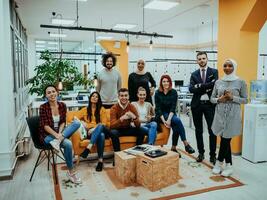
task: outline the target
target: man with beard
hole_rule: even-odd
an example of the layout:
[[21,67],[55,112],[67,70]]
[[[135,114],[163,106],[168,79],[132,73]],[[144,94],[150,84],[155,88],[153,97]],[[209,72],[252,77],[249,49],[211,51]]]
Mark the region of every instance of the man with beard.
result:
[[112,140],[113,146],[114,151],[120,151],[120,142],[119,137],[128,136],[136,136],[136,145],[140,145],[143,143],[144,137],[146,133],[146,130],[140,128],[140,121],[138,113],[134,105],[132,105],[129,101],[129,93],[127,88],[121,88],[118,93],[118,97],[119,99],[118,103],[112,106],[110,113],[111,113],[110,120],[110,136]]
[[197,62],[200,68],[192,73],[190,80],[190,85],[189,89],[192,94],[193,92],[193,97],[191,103],[191,107],[195,129],[196,138],[198,150],[199,154],[196,160],[198,162],[202,162],[204,159],[204,155],[205,149],[204,151],[203,134],[203,115],[204,115],[207,123],[209,136],[210,158],[211,163],[215,164],[216,158],[216,137],[213,133],[211,129],[212,124],[214,116],[215,109],[214,105],[210,101],[210,96],[211,96],[215,81],[218,79],[218,70],[214,69],[207,66],[207,62],[208,60],[206,52],[197,52]]
[[102,64],[105,68],[98,74],[97,81],[96,91],[99,92],[102,100],[103,106],[107,109],[111,108],[114,104],[116,104],[118,100],[117,93],[118,91],[121,87],[121,76],[119,72],[115,69],[113,68],[116,64],[116,58],[111,52],[107,52],[109,53],[103,55],[102,58]]

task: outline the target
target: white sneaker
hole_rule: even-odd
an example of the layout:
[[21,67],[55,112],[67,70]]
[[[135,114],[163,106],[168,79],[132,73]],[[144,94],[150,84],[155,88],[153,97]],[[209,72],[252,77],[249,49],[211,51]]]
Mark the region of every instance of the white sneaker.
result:
[[217,175],[221,173],[223,169],[222,168],[223,162],[220,162],[217,160],[212,170],[212,173]]
[[226,163],[226,167],[225,168],[222,172],[221,175],[225,177],[227,177],[231,176],[233,172],[233,168],[231,164],[230,163]]
[[60,143],[58,139],[52,139],[54,140],[50,141],[50,144],[55,150],[60,151]]
[[68,178],[71,182],[75,184],[79,184],[82,183],[81,178],[77,176],[77,174],[76,173],[70,174],[69,170],[66,174]]

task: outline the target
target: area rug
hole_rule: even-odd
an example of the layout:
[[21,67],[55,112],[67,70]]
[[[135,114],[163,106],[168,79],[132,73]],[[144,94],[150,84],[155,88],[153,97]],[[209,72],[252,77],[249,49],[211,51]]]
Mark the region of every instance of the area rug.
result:
[[67,180],[66,173],[66,168],[65,164],[57,164],[57,171],[59,183],[57,186],[55,183],[55,176],[54,179],[54,187],[56,200],[87,200],[91,199],[98,200],[108,200],[125,199],[129,200],[144,199],[160,199],[158,200],[172,199],[209,192],[215,190],[226,189],[244,185],[240,181],[232,177],[225,178],[221,176],[214,176],[211,172],[212,166],[205,162],[201,163],[197,163],[192,155],[190,155],[183,151],[179,151],[182,153],[182,157],[179,161],[179,172],[180,178],[175,184],[154,192],[151,191],[138,184],[129,185],[125,185],[119,182],[116,178],[115,171],[112,166],[112,162],[104,162],[104,170],[101,172],[96,172],[95,167],[97,163],[93,161],[87,161],[81,162],[77,168],[79,175],[82,179],[82,184],[74,184]]

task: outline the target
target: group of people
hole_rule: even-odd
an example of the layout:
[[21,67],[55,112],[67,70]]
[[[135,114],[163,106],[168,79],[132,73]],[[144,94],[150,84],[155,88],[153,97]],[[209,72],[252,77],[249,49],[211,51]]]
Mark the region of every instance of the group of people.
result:
[[[87,107],[83,108],[77,112],[78,117],[81,121],[74,119],[72,123],[65,127],[66,115],[66,104],[57,101],[57,90],[55,86],[51,85],[46,87],[44,93],[48,100],[40,108],[40,139],[45,145],[50,145],[57,150],[64,147],[64,155],[68,169],[67,176],[73,183],[80,183],[81,181],[74,169],[73,164],[72,143],[68,138],[83,125],[87,132],[87,138],[91,140],[86,149],[80,156],[87,157],[90,152],[93,145],[97,144],[98,162],[96,167],[96,171],[102,171],[103,167],[103,157],[105,138],[111,137],[114,151],[120,151],[120,137],[132,135],[136,137],[136,144],[139,145],[143,143],[145,134],[148,136],[148,144],[154,145],[157,136],[157,132],[160,128],[160,124],[172,129],[172,145],[171,150],[180,154],[176,147],[180,136],[185,148],[185,151],[191,154],[195,152],[186,139],[186,134],[185,129],[181,120],[176,114],[177,101],[178,97],[176,90],[172,88],[172,81],[170,76],[166,74],[161,76],[158,88],[155,93],[156,83],[151,74],[144,69],[145,65],[144,59],[137,62],[137,70],[129,75],[128,84],[128,89],[121,87],[122,82],[120,74],[114,67],[116,64],[116,58],[111,52],[103,55],[102,63],[104,68],[98,75],[96,91],[90,95]],[[203,126],[202,118],[204,113],[208,128],[210,145],[210,162],[214,164],[213,173],[228,176],[232,174],[232,165],[230,141],[232,137],[240,133],[241,127],[240,104],[247,102],[247,98],[246,83],[234,74],[237,66],[235,61],[231,59],[225,61],[223,68],[225,75],[218,81],[218,71],[207,66],[208,57],[204,51],[197,54],[197,62],[201,68],[192,73],[191,77],[189,90],[193,93],[193,97],[191,105],[192,111],[198,150],[199,154],[196,161],[201,163],[204,159]],[[216,135],[221,135],[221,142],[218,156],[216,160]],[[106,109],[110,109],[110,127],[107,128],[107,118]],[[223,170],[223,163],[225,159],[226,166]],[[152,100],[153,94],[155,101],[154,106]]]

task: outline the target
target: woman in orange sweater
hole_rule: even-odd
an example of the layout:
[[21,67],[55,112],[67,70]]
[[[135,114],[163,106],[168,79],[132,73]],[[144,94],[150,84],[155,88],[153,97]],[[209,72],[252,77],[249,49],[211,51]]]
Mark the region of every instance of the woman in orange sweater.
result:
[[107,122],[106,111],[104,107],[102,107],[102,103],[101,98],[98,92],[94,92],[90,95],[89,99],[88,106],[81,109],[78,113],[78,118],[81,119],[82,124],[83,124],[87,131],[87,138],[91,140],[89,144],[85,150],[81,155],[82,157],[86,158],[90,152],[93,145],[96,144],[97,146],[97,151],[99,160],[97,165],[96,167],[96,171],[102,171],[103,167],[103,156],[105,139],[105,135],[108,135],[108,130],[106,127]]

